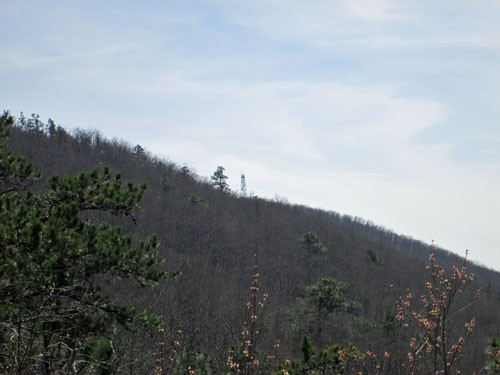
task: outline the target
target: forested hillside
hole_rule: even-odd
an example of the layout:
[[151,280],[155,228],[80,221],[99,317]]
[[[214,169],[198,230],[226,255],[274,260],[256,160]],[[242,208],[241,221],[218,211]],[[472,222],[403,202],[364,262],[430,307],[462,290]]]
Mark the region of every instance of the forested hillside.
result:
[[[99,277],[100,285],[113,301],[131,303],[159,315],[162,327],[143,327],[136,331],[117,326],[107,333],[113,344],[113,354],[106,359],[114,371],[123,374],[175,373],[180,374],[265,373],[313,373],[321,368],[321,360],[304,339],[306,335],[317,349],[339,344],[346,348],[352,343],[360,352],[330,348],[330,364],[345,355],[345,369],[367,373],[406,374],[414,365],[407,353],[413,353],[414,361],[427,350],[437,358],[440,353],[434,351],[442,335],[448,337],[447,349],[453,354],[452,365],[464,373],[479,372],[491,358],[485,351],[488,338],[500,335],[500,273],[467,263],[467,270],[462,270],[462,258],[454,272],[455,255],[438,249],[435,262],[445,266],[447,275],[457,275],[458,284],[446,287],[454,278],[445,279],[439,268],[427,268],[431,247],[358,219],[278,201],[238,195],[192,173],[189,169],[151,155],[139,145],[132,145],[120,139],[106,140],[96,131],[80,130],[70,133],[51,121],[45,124],[35,119],[20,119],[8,138],[8,148],[32,161],[42,176],[32,186],[33,191],[42,191],[47,185],[47,177],[54,175],[74,175],[79,171],[107,166],[122,173],[122,180],[148,184],[140,204],[142,211],[133,219],[90,213],[84,218],[94,222],[108,221],[143,239],[156,232],[160,244],[158,253],[166,259],[162,269],[181,272],[175,280],[166,280],[151,288],[104,274]],[[455,292],[449,295],[442,332],[435,334],[405,320],[403,308],[414,309],[420,319],[435,311],[418,298],[431,290],[426,282],[444,286],[443,293]],[[422,358],[422,369],[433,369],[432,359]],[[308,370],[304,363],[317,360],[318,368]],[[292,368],[285,360],[305,357]],[[474,282],[465,277],[470,271],[478,276]],[[331,368],[322,373],[340,373],[339,367]],[[409,293],[416,298],[415,304],[408,303]],[[451,346],[461,338],[465,340],[457,347]],[[452,373],[451,365],[444,373]],[[478,288],[483,288],[478,300]]]
[[[381,242],[394,249],[405,253],[424,262],[427,262],[430,245],[426,244],[407,235],[398,234],[382,226],[378,226],[371,222],[359,217],[353,217],[349,215],[341,215],[335,212],[328,212],[307,207],[303,207],[305,213],[317,216],[323,217],[327,220],[331,220],[337,224],[346,228],[362,236],[375,242]],[[491,269],[484,265],[469,261],[468,267],[470,272],[474,273],[482,283],[500,289],[500,272]],[[440,264],[449,268],[453,267],[457,259],[457,255],[451,252],[441,248],[436,248],[436,258]],[[459,253],[459,259],[462,260],[462,258]]]

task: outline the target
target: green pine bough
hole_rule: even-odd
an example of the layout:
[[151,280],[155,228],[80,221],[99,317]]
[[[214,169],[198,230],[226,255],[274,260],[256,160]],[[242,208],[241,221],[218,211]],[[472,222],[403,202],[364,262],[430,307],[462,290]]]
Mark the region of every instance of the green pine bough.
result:
[[[106,338],[114,325],[119,324],[129,329],[157,323],[157,319],[150,313],[130,305],[121,305],[113,302],[100,291],[99,279],[103,275],[136,280],[141,286],[152,286],[160,281],[174,277],[177,273],[163,271],[158,267],[164,260],[158,253],[159,240],[154,236],[140,242],[117,226],[102,222],[96,225],[85,218],[88,212],[106,212],[116,215],[132,217],[147,186],[122,181],[119,172],[113,175],[108,168],[79,173],[75,176],[50,177],[48,190],[34,193],[29,187],[38,177],[29,161],[22,157],[15,156],[1,143],[0,148],[0,373],[15,374],[92,373],[99,361],[109,359],[109,343]],[[13,123],[12,117],[5,113],[0,118],[0,139],[5,140]]]

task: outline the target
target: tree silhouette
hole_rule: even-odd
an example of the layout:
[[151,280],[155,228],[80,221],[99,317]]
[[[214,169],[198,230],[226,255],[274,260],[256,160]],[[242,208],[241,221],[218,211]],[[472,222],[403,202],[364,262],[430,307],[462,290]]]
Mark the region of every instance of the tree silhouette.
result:
[[224,192],[228,192],[230,190],[228,185],[226,181],[228,177],[224,174],[225,168],[221,166],[218,166],[217,169],[211,177],[211,179],[213,182],[213,187],[217,190]]

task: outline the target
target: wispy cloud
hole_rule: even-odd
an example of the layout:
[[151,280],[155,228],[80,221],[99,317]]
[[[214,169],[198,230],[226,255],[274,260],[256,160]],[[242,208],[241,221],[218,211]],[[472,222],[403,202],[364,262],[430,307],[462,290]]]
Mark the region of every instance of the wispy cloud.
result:
[[34,56],[31,50],[11,48],[6,56],[0,63],[0,72],[3,71],[6,73],[11,70],[31,68],[38,68],[42,66],[53,66],[61,64],[80,64],[84,58],[91,60],[108,58],[118,54],[122,54],[126,52],[131,52],[137,49],[139,45],[132,43],[121,43],[114,45],[110,45],[83,50],[72,50],[58,55],[54,55],[45,51],[40,51]]
[[[497,250],[500,174],[498,117],[499,113],[500,3],[494,0],[483,0],[480,5],[464,0],[423,1],[367,0],[256,0],[248,1],[208,0],[193,3],[184,1],[137,3],[87,1],[83,3],[49,1],[24,3],[9,1],[2,4],[5,20],[0,27],[4,47],[0,61],[1,103],[13,110],[35,111],[68,126],[99,128],[108,136],[120,136],[180,163],[186,162],[203,175],[210,175],[218,165],[226,166],[232,188],[238,187],[240,171],[246,171],[249,189],[262,196],[287,195],[292,201],[358,215],[424,240],[434,239],[455,250],[486,248],[483,260]],[[29,21],[20,28],[16,17],[23,11]]]
[[417,48],[421,49],[436,48],[487,48],[498,49],[500,45],[500,25],[493,20],[500,15],[500,3],[488,2],[488,6],[470,5],[467,1],[435,2],[379,0],[352,1],[348,0],[320,1],[311,2],[293,1],[283,3],[279,1],[256,1],[239,3],[235,5],[230,2],[225,2],[225,9],[230,19],[239,24],[270,37],[287,42],[307,42],[320,48],[330,46],[356,47],[382,49]]

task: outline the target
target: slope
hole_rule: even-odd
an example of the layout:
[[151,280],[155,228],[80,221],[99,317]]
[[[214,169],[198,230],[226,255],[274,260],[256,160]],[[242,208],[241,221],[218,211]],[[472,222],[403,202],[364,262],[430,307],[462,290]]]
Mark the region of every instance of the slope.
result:
[[[176,283],[166,283],[149,292],[122,283],[104,284],[114,298],[127,300],[148,308],[164,318],[169,340],[174,340],[176,330],[182,330],[181,340],[186,358],[204,352],[216,363],[221,363],[227,357],[229,348],[241,342],[242,321],[248,320],[247,304],[251,295],[254,254],[258,254],[259,289],[270,295],[259,317],[259,350],[272,353],[276,338],[280,340],[279,359],[297,357],[302,335],[311,335],[316,346],[321,347],[334,343],[354,343],[363,350],[394,353],[394,362],[401,362],[406,354],[402,344],[407,345],[407,336],[395,319],[395,300],[409,288],[417,295],[423,294],[427,273],[424,260],[429,256],[428,248],[408,242],[411,253],[405,252],[404,237],[396,237],[379,228],[347,219],[336,214],[254,197],[243,197],[214,190],[210,184],[188,170],[149,154],[140,147],[132,147],[121,139],[106,140],[96,131],[78,130],[71,134],[53,123],[41,124],[25,121],[16,128],[8,142],[12,150],[29,158],[45,177],[54,174],[70,174],[99,165],[106,165],[123,173],[124,178],[149,184],[142,204],[144,212],[138,216],[135,224],[119,222],[119,218],[112,218],[129,230],[141,234],[158,233],[161,245],[161,254],[166,258],[168,269],[178,268],[183,274]],[[477,267],[485,275],[480,282],[486,285],[486,290],[479,302],[467,309],[466,313],[478,316],[477,326],[468,340],[468,349],[463,360],[467,370],[477,369],[484,361],[484,348],[487,336],[500,335],[500,294],[498,290],[498,273]],[[346,299],[359,302],[359,307],[355,313],[341,309],[326,315],[312,311],[308,305],[308,287],[318,282],[322,277],[331,277],[348,284],[343,292]],[[135,334],[124,332],[120,335],[122,361],[133,353],[146,353],[141,363],[130,362],[128,373],[147,373],[155,363],[152,357],[158,338],[154,332]],[[309,231],[318,237],[327,252],[317,251],[301,239]],[[460,297],[465,301],[473,297],[476,291],[472,289]]]

